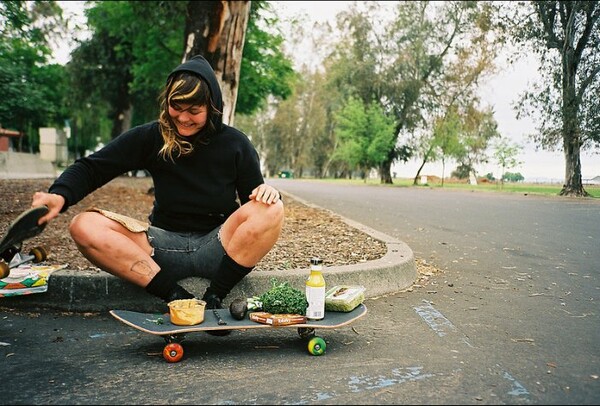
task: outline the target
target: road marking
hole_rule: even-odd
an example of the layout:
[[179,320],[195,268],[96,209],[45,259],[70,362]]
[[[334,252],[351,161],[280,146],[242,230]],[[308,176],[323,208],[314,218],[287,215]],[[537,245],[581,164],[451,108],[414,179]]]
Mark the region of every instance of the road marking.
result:
[[[327,392],[316,390],[312,385],[306,394],[301,391],[300,397],[291,399],[280,404],[310,404],[316,402],[329,400],[330,402],[341,404],[341,402],[335,399],[342,397],[346,399],[348,395],[347,391],[343,391],[343,383],[345,380],[348,388],[351,393],[361,393],[367,391],[372,391],[373,396],[377,396],[383,390],[389,391],[384,393],[392,393],[390,387],[405,383],[419,381],[435,376],[435,374],[429,373],[424,373],[422,365],[405,367],[392,368],[391,371],[375,375],[368,374],[356,375],[345,377],[339,377],[335,379],[334,386],[341,386],[342,392],[334,390]],[[220,403],[222,404],[256,404],[256,398],[240,401],[229,399]]]
[[[413,307],[417,313],[440,337],[444,337],[449,333],[454,333],[458,332],[457,328],[440,312],[431,305],[427,300],[423,300],[424,304],[425,305]],[[470,347],[472,347],[467,337],[462,336],[462,340]]]
[[440,312],[432,306],[430,302],[423,300],[426,305],[413,307],[417,313],[440,337],[444,337],[448,332],[456,332],[457,330],[455,326]]
[[375,376],[365,375],[355,376],[351,376],[348,385],[352,393],[353,392],[360,392],[368,390],[378,389],[407,382],[422,380],[433,376],[433,374],[427,373],[422,373],[423,367],[392,368],[391,375],[393,376],[385,376],[381,375]]
[[135,332],[133,331],[130,331],[126,332],[121,332],[101,333],[97,333],[91,334],[88,336],[92,339],[104,338],[112,336],[117,336],[125,334],[131,334]]
[[508,393],[509,395],[516,396],[529,395],[529,393],[526,388],[507,372],[505,370],[503,373],[503,377],[508,380],[512,383],[512,387],[510,391]]

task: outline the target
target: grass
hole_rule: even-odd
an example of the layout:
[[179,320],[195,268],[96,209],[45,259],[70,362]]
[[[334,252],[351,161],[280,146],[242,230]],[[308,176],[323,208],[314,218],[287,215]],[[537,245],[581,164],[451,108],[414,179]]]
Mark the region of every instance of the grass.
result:
[[[524,183],[504,183],[503,185],[499,183],[487,183],[475,185],[452,183],[445,183],[443,187],[471,190],[477,190],[495,192],[530,194],[545,195],[552,196],[550,195],[558,196],[562,189],[562,185],[552,184]],[[600,186],[589,185],[583,187],[593,198],[600,198]],[[441,184],[436,187],[442,187]]]
[[[455,189],[471,191],[508,193],[530,194],[535,195],[558,196],[563,186],[559,184],[521,183],[510,183],[506,182],[502,185],[499,181],[498,183],[481,182],[477,185],[471,185],[467,183],[454,180],[445,180],[443,187],[440,179],[435,177],[432,179],[428,179],[428,183],[423,185],[413,185],[413,179],[405,178],[396,178],[393,185],[382,185],[378,179],[367,179],[367,181],[360,179],[313,179],[328,182],[342,184],[368,185],[392,187],[425,187],[434,188]],[[600,185],[584,185],[584,189],[589,193],[592,198],[600,198]]]

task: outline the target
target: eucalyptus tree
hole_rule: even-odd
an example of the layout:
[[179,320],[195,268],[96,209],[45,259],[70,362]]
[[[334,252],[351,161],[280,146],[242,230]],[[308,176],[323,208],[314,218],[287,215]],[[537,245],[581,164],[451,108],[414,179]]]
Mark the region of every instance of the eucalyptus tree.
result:
[[[339,84],[347,89],[347,94],[355,94],[367,104],[374,100],[382,106],[382,111],[395,118],[397,141],[390,149],[380,168],[381,182],[392,183],[391,165],[400,158],[406,160],[411,152],[419,152],[413,147],[423,144],[420,139],[409,141],[404,140],[407,134],[431,135],[432,124],[456,103],[466,104],[469,99],[474,101],[474,92],[482,75],[491,69],[494,49],[490,44],[490,8],[486,3],[457,1],[453,2],[404,1],[395,3],[395,10],[387,12],[387,21],[380,23],[382,3],[375,2],[369,3],[361,10],[357,5],[340,15],[338,27],[343,31],[340,43],[332,57],[338,62],[335,66]],[[446,94],[448,83],[452,80],[457,83],[456,90],[450,97]],[[457,67],[464,70],[457,75]]]
[[460,138],[461,148],[455,151],[454,157],[459,167],[463,170],[467,170],[467,175],[477,177],[476,165],[484,163],[488,163],[489,159],[487,152],[491,142],[502,135],[498,132],[498,125],[494,117],[493,109],[489,107],[482,109],[471,107],[463,113],[462,129],[462,133]]
[[582,149],[598,148],[600,144],[600,80],[600,1],[535,1],[526,3],[522,2],[515,8],[506,7],[511,13],[504,22],[509,29],[511,39],[539,57],[540,63],[539,71],[541,79],[537,86],[524,94],[519,104],[520,114],[539,117],[537,132],[531,136],[538,146],[551,150],[562,147],[565,159],[565,180],[560,195],[587,196],[582,182],[580,154]]
[[365,181],[371,169],[380,167],[381,162],[385,160],[388,152],[395,144],[394,120],[384,114],[379,104],[373,103],[366,105],[359,99],[351,97],[336,115],[337,122],[335,131],[340,144],[334,153],[334,158],[346,163],[353,169],[357,169],[361,172],[361,176]]
[[[474,150],[469,147],[477,133],[469,132],[469,121],[484,109],[477,94],[478,87],[482,79],[494,72],[494,59],[496,55],[490,23],[492,9],[487,4],[479,2],[446,2],[442,3],[418,2],[402,2],[398,7],[398,17],[389,33],[387,44],[391,44],[390,52],[397,62],[389,69],[390,82],[395,84],[401,92],[397,98],[393,92],[391,98],[399,124],[398,132],[409,131],[419,127],[418,136],[410,141],[415,155],[421,158],[422,164],[415,177],[415,183],[432,147],[441,148],[439,127],[436,134],[436,123],[455,123],[441,127],[446,129],[453,128],[456,139],[447,139],[446,151],[433,156],[444,159],[449,156],[459,160],[469,151],[473,160],[482,159],[472,153],[481,153],[480,149]],[[478,141],[486,145],[484,134]],[[423,149],[420,145],[429,145],[429,149]],[[433,136],[432,142],[426,141]]]
[[223,102],[223,121],[227,124],[233,124],[238,91],[242,56],[251,3],[250,1],[188,1],[186,10],[183,62],[195,55],[203,55],[209,62],[214,69],[222,90]]
[[250,128],[265,128],[264,132],[257,131],[258,135],[245,127],[246,120],[241,121],[240,128],[249,134],[261,154],[269,172],[274,173],[280,170],[292,170],[296,176],[302,176],[304,171],[310,169],[316,177],[320,177],[322,165],[328,150],[323,147],[322,139],[326,131],[326,111],[321,94],[322,75],[305,71],[293,83],[291,95],[284,100],[274,100],[268,109],[264,109],[254,116],[254,122]]
[[301,95],[298,91],[294,90],[286,100],[279,102],[276,110],[272,118],[267,125],[267,130],[262,139],[256,141],[253,136],[253,141],[257,142],[259,151],[266,154],[265,161],[271,173],[274,173],[280,170],[293,170],[299,177],[297,162],[305,141],[298,134],[299,128],[301,121],[301,115],[299,99]]
[[500,138],[495,144],[494,148],[495,148],[493,155],[497,163],[501,169],[501,182],[502,186],[506,177],[506,170],[511,169],[523,163],[517,159],[522,148],[519,144],[513,143],[504,138]]
[[[461,119],[456,108],[451,108],[444,117],[437,118],[433,125],[433,141],[431,144],[439,150],[442,164],[441,184],[443,188],[444,183],[446,163],[446,160],[451,157],[459,154],[462,147],[460,140],[460,134],[463,132]],[[416,184],[416,181],[423,166],[421,166],[414,179],[412,184]]]
[[[278,33],[268,32],[260,27],[259,20],[268,25],[274,25],[277,19],[271,11],[271,5],[265,1],[228,1],[188,1],[185,14],[184,47],[183,61],[194,55],[200,54],[206,58],[214,69],[222,89],[224,105],[223,118],[224,122],[232,125],[235,113],[250,114],[263,106],[268,95],[284,98],[290,94],[290,82],[293,76],[292,62],[282,54],[281,47],[283,39]],[[236,108],[240,91],[242,105],[240,109]],[[245,90],[239,89],[243,85]]]
[[[338,28],[341,32],[339,39],[333,51],[326,59],[328,82],[333,86],[337,87],[341,100],[348,100],[353,97],[361,100],[363,106],[379,105],[382,114],[394,116],[393,110],[389,104],[389,99],[391,90],[385,72],[391,62],[386,45],[383,31],[385,24],[381,24],[379,19],[382,13],[381,2],[368,2],[359,5],[355,3],[347,10],[338,14]],[[397,149],[395,141],[386,153],[386,158],[380,161],[378,168],[382,183],[387,180],[391,183],[390,171],[391,163],[400,157],[400,152],[406,152],[406,149]],[[351,159],[347,153],[336,152],[337,160],[344,156]],[[343,107],[345,103],[339,103],[338,110]],[[395,136],[398,131],[393,131]]]
[[476,177],[475,165],[487,160],[485,152],[491,139],[499,135],[496,130],[497,126],[490,108],[482,107],[477,91],[479,82],[494,71],[493,59],[496,57],[492,40],[482,40],[479,47],[473,49],[457,46],[454,52],[454,60],[447,62],[444,71],[437,77],[431,79],[432,85],[429,89],[424,91],[422,97],[428,101],[429,109],[423,111],[423,132],[413,139],[415,155],[422,160],[412,183],[416,184],[424,165],[429,161],[442,160],[444,171],[446,158],[453,158],[458,164],[469,168],[469,173]]
[[[335,32],[329,22],[317,23],[308,26],[304,15],[295,15],[287,24],[279,27],[281,31],[285,31],[285,54],[294,56],[296,67],[293,96],[283,102],[283,109],[291,108],[290,103],[297,112],[298,121],[291,125],[283,137],[293,144],[302,144],[303,148],[297,149],[299,156],[288,159],[285,167],[293,170],[297,177],[307,172],[316,177],[332,176],[337,177],[349,170],[343,162],[334,159],[334,153],[339,143],[335,133],[335,116],[346,100],[344,89],[337,84],[335,76],[330,74],[332,70],[331,59],[322,62],[335,46]],[[274,111],[279,109],[279,102],[276,100],[268,107]],[[280,131],[274,131],[271,135],[275,138]],[[273,160],[280,160],[278,156],[272,155]],[[294,162],[295,166],[290,168],[290,162]],[[280,116],[276,112],[274,121]],[[333,62],[334,68],[338,62]]]

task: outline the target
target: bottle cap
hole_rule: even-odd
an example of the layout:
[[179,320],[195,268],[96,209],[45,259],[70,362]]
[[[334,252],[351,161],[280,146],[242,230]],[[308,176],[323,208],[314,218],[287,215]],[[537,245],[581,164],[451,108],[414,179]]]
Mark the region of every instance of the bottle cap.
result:
[[311,265],[318,265],[322,264],[323,260],[317,257],[312,257],[310,261]]

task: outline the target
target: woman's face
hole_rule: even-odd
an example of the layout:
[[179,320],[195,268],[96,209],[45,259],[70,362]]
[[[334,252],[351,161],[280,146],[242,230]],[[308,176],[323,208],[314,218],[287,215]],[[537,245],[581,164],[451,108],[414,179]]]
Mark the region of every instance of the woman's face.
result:
[[179,134],[184,137],[191,136],[202,130],[207,121],[207,114],[208,110],[207,106],[202,106],[185,104],[174,107],[169,105],[168,112],[176,127]]

